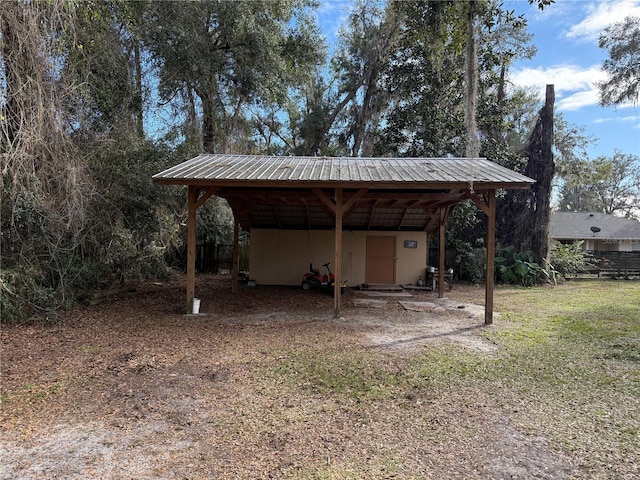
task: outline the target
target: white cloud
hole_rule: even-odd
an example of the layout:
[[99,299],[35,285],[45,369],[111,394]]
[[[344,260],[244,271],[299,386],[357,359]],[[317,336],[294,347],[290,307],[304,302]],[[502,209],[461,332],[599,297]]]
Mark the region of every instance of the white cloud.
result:
[[627,116],[625,117],[604,117],[598,118],[593,121],[593,123],[598,123],[619,122],[638,122],[638,126],[640,126],[640,116]]
[[598,93],[594,90],[587,90],[574,93],[559,100],[556,106],[559,110],[566,111],[574,111],[586,107],[594,105],[598,103]]
[[628,16],[640,16],[640,0],[599,0],[589,4],[587,8],[587,16],[580,22],[572,26],[566,34],[567,38],[574,39],[596,40],[601,32],[610,24],[619,22]]
[[348,16],[353,5],[349,0],[320,0],[317,12],[318,23],[321,29],[326,36],[330,45],[330,50],[335,48],[340,27],[345,23]]
[[540,91],[540,96],[544,96],[546,85],[553,84],[557,99],[557,108],[563,110],[577,110],[584,107],[598,104],[598,93],[595,83],[605,79],[606,75],[598,65],[587,67],[582,67],[575,65],[558,65],[550,67],[528,68],[520,70],[509,76],[511,82],[520,87],[531,87]]
[[348,10],[350,6],[350,2],[345,0],[321,0],[318,5],[317,11],[321,14],[325,15],[335,15]]

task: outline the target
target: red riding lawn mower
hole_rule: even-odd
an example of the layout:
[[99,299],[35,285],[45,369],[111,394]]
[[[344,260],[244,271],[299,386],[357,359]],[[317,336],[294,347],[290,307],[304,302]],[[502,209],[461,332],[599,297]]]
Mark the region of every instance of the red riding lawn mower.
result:
[[335,284],[335,275],[331,272],[329,267],[330,263],[323,264],[327,272],[326,274],[320,274],[319,270],[313,268],[313,266],[310,262],[309,267],[310,271],[304,274],[302,280],[302,288],[306,291],[317,288],[333,289]]

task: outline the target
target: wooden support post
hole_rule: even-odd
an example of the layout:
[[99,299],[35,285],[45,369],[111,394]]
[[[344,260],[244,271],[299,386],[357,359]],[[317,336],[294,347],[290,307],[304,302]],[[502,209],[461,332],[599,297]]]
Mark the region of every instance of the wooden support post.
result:
[[340,188],[335,188],[335,263],[334,272],[335,276],[334,295],[334,318],[339,318],[340,316],[341,290],[342,278],[342,227],[344,210],[343,209],[343,190]]
[[190,315],[193,311],[193,304],[195,293],[195,274],[196,252],[196,217],[198,194],[198,187],[190,185],[188,188],[188,207],[187,230],[187,280],[186,303],[186,313]]
[[488,212],[486,252],[486,268],[485,291],[485,325],[489,325],[493,323],[493,306],[494,284],[494,269],[495,247],[496,203],[495,194],[495,190],[488,190],[486,197],[486,203],[488,208]]
[[239,221],[234,214],[234,224],[233,241],[232,264],[232,293],[238,293],[239,277]]
[[445,207],[440,207],[439,228],[439,255],[438,278],[438,298],[444,297],[444,287],[445,253],[445,228],[447,216]]

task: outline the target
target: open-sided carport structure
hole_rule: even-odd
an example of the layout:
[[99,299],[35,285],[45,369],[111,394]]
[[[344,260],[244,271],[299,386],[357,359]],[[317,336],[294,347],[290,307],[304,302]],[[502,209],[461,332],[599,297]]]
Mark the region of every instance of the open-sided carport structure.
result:
[[187,285],[186,311],[191,313],[195,294],[196,212],[213,194],[226,199],[234,214],[233,290],[237,292],[238,274],[238,239],[240,227],[249,230],[254,227],[314,229],[335,229],[335,276],[334,315],[339,317],[342,253],[342,230],[372,229],[425,231],[429,234],[438,233],[440,241],[438,296],[444,295],[444,246],[446,220],[453,207],[466,199],[472,200],[488,217],[486,239],[485,324],[492,324],[494,275],[496,189],[527,189],[534,183],[532,179],[482,158],[383,158],[264,156],[252,155],[203,154],[152,176],[155,183],[188,186]]

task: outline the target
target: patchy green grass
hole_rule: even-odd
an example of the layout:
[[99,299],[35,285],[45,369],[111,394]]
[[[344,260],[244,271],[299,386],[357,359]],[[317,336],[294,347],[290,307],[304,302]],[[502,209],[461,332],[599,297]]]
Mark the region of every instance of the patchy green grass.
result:
[[[364,348],[326,350],[320,347],[299,349],[290,352],[286,363],[279,366],[276,373],[293,386],[326,397],[355,399],[364,405],[376,402],[398,402],[414,397],[442,398],[453,392],[463,392],[491,399],[523,432],[548,437],[554,446],[570,453],[587,478],[634,478],[640,462],[640,287],[636,282],[583,282],[554,288],[500,289],[497,293],[497,304],[503,315],[494,327],[485,332],[500,346],[497,354],[472,352],[453,345],[427,345],[419,354],[402,358],[387,356],[380,352]],[[346,470],[337,472],[327,467],[310,474],[307,478],[353,478]]]
[[307,347],[294,350],[289,353],[287,362],[281,363],[277,369],[277,374],[282,376],[295,385],[310,392],[336,396],[358,400],[385,400],[395,397],[402,388],[406,386],[407,379],[405,374],[387,363],[380,355],[367,349],[355,347],[349,350],[338,349],[328,350],[320,347],[312,349]]
[[623,474],[610,473],[610,468],[630,469],[640,461],[638,432],[640,428],[640,288],[636,282],[584,282],[562,288],[507,292],[500,292],[501,303],[511,299],[514,310],[505,314],[510,328],[496,330],[493,335],[502,347],[496,378],[508,385],[510,406],[519,403],[526,405],[526,410],[519,412],[517,417],[524,427],[544,433],[577,455],[586,471],[612,478],[625,478]]
[[28,403],[39,402],[47,400],[49,397],[61,394],[68,386],[69,382],[58,381],[45,386],[30,384],[26,385],[16,392],[2,392],[0,395],[0,405],[15,399],[21,399],[22,402]]

